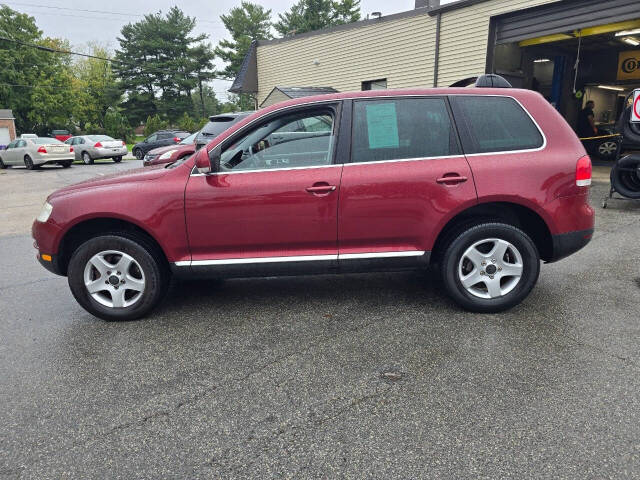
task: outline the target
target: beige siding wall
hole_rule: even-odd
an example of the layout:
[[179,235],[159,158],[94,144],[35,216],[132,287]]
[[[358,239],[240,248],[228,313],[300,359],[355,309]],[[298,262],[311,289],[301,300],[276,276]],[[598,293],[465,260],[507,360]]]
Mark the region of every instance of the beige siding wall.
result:
[[438,86],[448,86],[458,80],[480,74],[485,72],[490,17],[501,14],[554,2],[559,0],[493,0],[468,7],[450,11],[442,14]]
[[[259,46],[257,53],[258,75],[258,104],[262,103],[275,86],[329,86],[341,91],[360,90],[362,81],[387,78],[388,88],[433,87],[433,73],[435,49],[436,18],[426,14],[396,19],[352,29]],[[443,13],[442,18],[438,86],[447,86],[460,79],[484,73],[485,67],[490,17],[559,0],[492,0],[471,6]]]
[[[415,86],[433,86],[433,64],[435,41],[435,18],[425,15],[386,21],[372,25],[268,45],[259,46],[257,54],[259,91],[257,103],[261,104],[275,86],[322,86],[333,87],[339,91],[360,90],[362,81],[387,78],[389,88],[399,88]],[[318,60],[319,64],[315,65],[313,60]]]
[[[261,108],[269,106],[282,101],[289,100],[290,98],[279,90],[272,90],[267,96],[263,102],[258,104]],[[290,86],[288,85],[277,85],[280,86]]]

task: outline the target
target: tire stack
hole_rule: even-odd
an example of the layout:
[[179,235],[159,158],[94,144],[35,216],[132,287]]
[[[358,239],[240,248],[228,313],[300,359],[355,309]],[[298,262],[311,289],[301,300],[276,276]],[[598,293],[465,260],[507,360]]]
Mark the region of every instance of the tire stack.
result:
[[[622,196],[633,199],[640,199],[640,154],[631,154],[620,159],[615,165],[611,172],[611,183],[613,188]],[[628,107],[620,117],[617,129],[623,136],[629,142],[640,144],[640,124],[630,122],[631,111],[631,107]]]

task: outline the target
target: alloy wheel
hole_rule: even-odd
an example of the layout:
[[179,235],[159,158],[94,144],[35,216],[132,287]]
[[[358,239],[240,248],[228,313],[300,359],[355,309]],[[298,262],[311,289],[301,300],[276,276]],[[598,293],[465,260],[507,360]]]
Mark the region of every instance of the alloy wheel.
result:
[[488,238],[476,242],[467,249],[461,257],[458,267],[458,279],[467,292],[476,297],[490,299],[501,297],[511,292],[518,284],[522,278],[524,267],[522,256],[514,245],[504,240],[496,238]]
[[84,270],[84,283],[87,290],[94,300],[104,306],[111,308],[125,308],[134,305],[142,298],[146,286],[145,275],[139,263],[130,255],[116,250],[108,250],[97,253],[89,259]]
[[90,165],[91,163],[91,159],[90,155],[86,152],[83,152],[82,154],[82,158],[83,162],[87,165]]
[[606,141],[599,145],[598,150],[599,154],[605,157],[609,157],[613,155],[614,155],[617,150],[617,143],[612,141]]

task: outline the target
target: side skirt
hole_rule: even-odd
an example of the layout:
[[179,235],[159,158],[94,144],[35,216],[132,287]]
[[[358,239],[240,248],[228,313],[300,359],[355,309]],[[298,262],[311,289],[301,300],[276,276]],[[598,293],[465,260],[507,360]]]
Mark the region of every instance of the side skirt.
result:
[[345,255],[332,255],[313,257],[283,257],[251,259],[239,259],[183,262],[171,263],[173,273],[179,277],[200,278],[248,278],[282,276],[293,276],[323,274],[337,274],[394,271],[417,270],[426,269],[429,265],[431,252],[415,252],[397,252]]

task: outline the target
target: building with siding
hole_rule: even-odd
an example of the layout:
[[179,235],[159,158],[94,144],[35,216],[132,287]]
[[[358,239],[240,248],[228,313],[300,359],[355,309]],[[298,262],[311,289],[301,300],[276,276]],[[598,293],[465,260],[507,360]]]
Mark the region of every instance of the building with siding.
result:
[[[538,89],[569,118],[575,117],[582,104],[574,96],[576,87],[587,94],[601,82],[620,85],[616,73],[619,53],[634,49],[632,42],[624,43],[615,35],[625,28],[640,27],[640,2],[633,0],[463,0],[442,5],[432,0],[417,0],[415,10],[274,40],[254,42],[230,91],[256,94],[258,106],[268,106],[281,96],[271,94],[277,86],[326,86],[341,91],[365,90],[371,88],[445,87],[466,78],[493,72],[503,74],[517,87]],[[640,78],[622,82],[617,93],[609,89],[608,109],[615,98],[640,83]],[[577,76],[572,70],[579,57],[581,65]],[[603,118],[615,116],[616,112],[603,112]],[[573,85],[574,75],[580,84]],[[636,35],[640,46],[640,31]]]

